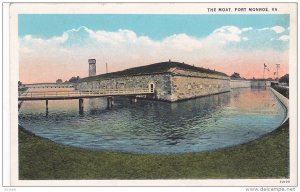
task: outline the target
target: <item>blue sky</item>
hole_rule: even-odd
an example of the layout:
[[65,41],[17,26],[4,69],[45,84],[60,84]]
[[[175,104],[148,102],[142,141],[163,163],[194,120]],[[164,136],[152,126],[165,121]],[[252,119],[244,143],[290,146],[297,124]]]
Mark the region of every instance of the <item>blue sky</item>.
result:
[[265,77],[272,77],[277,63],[281,63],[280,73],[284,74],[288,72],[290,32],[289,23],[289,15],[278,14],[274,15],[195,15],[189,15],[179,14],[175,15],[157,14],[139,15],[127,14],[123,15],[111,14],[94,15],[50,14],[26,14],[18,16],[20,55],[20,80],[25,83],[44,82],[52,82],[59,78],[66,80],[73,76],[87,77],[87,60],[94,57],[97,61],[97,74],[105,73],[104,63],[108,63],[110,72],[122,70],[133,67],[141,66],[153,63],[171,60],[217,70],[229,74],[236,72],[240,73],[242,77],[251,78],[262,78],[262,67],[265,62],[271,70]]
[[240,28],[250,27],[257,28],[263,28],[276,26],[289,27],[289,15],[275,14],[277,15],[167,15],[163,14],[151,15],[146,14],[144,15],[129,14],[125,15],[109,14],[94,15],[88,14],[89,15],[56,14],[24,14],[18,16],[19,22],[19,36],[24,36],[28,34],[39,37],[48,38],[52,36],[57,36],[70,29],[85,26],[90,29],[95,30],[116,31],[119,29],[127,29],[135,32],[139,36],[144,35],[156,40],[160,40],[170,35],[184,33],[188,35],[200,38],[206,36],[216,29],[223,26],[236,26]]

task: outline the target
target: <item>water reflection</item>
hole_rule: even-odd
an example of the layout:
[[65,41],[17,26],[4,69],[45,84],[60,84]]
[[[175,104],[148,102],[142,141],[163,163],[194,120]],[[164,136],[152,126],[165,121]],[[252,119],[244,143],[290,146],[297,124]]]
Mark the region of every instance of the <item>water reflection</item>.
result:
[[216,149],[241,143],[252,140],[266,133],[271,131],[279,125],[284,118],[285,114],[285,110],[278,102],[269,90],[255,89],[236,89],[231,92],[185,101],[174,103],[170,103],[140,100],[134,104],[130,104],[129,98],[117,97],[114,98],[114,105],[112,109],[108,111],[106,98],[84,99],[84,113],[78,116],[78,100],[53,101],[49,101],[49,113],[47,118],[40,114],[45,112],[45,103],[38,101],[24,102],[19,114],[20,124],[30,131],[59,143],[80,147],[94,149],[104,149],[137,153],[174,153],[200,151]]

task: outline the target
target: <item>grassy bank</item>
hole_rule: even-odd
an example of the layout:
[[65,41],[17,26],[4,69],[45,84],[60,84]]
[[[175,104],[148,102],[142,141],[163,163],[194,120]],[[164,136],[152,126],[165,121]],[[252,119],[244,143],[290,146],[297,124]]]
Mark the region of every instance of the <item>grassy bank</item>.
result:
[[276,86],[272,86],[273,90],[274,89],[281,94],[287,98],[289,98],[289,89],[284,87]]
[[243,145],[211,152],[193,153],[173,155],[156,155],[150,154],[146,155],[93,151],[59,145],[50,141],[36,136],[26,131],[22,128],[19,128],[19,175],[20,179],[183,179],[188,178],[192,179],[211,178],[281,178],[288,177],[289,161],[289,124],[288,121],[273,132],[261,138]]

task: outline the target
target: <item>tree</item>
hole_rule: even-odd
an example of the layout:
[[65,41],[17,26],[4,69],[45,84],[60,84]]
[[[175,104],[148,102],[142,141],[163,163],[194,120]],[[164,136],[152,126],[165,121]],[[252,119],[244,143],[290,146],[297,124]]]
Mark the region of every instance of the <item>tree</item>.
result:
[[69,79],[69,82],[75,83],[79,81],[80,79],[80,77],[79,76],[75,77],[76,76],[72,77]]
[[18,85],[19,87],[22,86],[22,82],[20,81],[18,81]]
[[289,74],[287,74],[279,78],[279,82],[281,83],[285,83],[289,84]]
[[240,74],[235,72],[230,76],[232,79],[241,79]]
[[58,84],[63,83],[62,79],[57,79],[56,82]]

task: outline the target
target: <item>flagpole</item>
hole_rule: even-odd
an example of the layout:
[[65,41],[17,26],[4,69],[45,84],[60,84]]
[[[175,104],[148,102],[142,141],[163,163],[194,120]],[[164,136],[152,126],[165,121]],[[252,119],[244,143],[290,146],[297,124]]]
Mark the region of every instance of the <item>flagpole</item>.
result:
[[279,81],[278,76],[278,69],[280,66],[280,64],[276,64],[277,72],[277,81]]
[[263,74],[263,78],[264,80],[265,70],[265,64],[264,66]]

